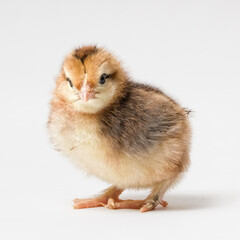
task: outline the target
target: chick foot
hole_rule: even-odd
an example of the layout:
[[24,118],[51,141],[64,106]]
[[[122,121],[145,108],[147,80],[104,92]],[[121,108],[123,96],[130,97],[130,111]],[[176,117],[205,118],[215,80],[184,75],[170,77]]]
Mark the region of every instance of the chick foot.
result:
[[153,201],[139,200],[121,200],[115,201],[114,199],[110,198],[108,201],[106,206],[105,207],[105,208],[112,209],[140,209],[140,212],[146,212],[152,210],[154,210],[157,205],[160,204],[164,207],[165,207],[169,204],[167,202],[163,200],[161,201],[157,201],[151,200]]
[[114,186],[112,186],[110,187],[104,191],[104,193],[99,196],[95,198],[83,199],[74,199],[73,202],[74,203],[73,208],[76,209],[88,208],[99,207],[103,207],[107,205],[109,199],[114,199],[114,201],[118,201],[119,200],[118,196],[122,193],[123,189],[120,189]]
[[141,213],[146,212],[152,210],[154,210],[157,205],[159,204],[163,206],[164,207],[165,207],[169,204],[165,201],[163,200],[159,201],[151,201],[147,202],[141,207],[140,212],[143,212]]

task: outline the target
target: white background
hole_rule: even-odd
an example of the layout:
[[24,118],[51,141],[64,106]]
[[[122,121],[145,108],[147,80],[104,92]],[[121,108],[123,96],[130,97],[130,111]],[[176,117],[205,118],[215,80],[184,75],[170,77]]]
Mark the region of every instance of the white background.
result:
[[[240,0],[164,1],[151,0],[143,1],[96,1],[56,1],[13,1],[1,0],[0,5],[0,142],[0,239],[175,239],[240,239],[239,227],[240,205],[240,155],[239,151],[240,119]],[[165,198],[169,203],[169,207],[142,214],[135,210],[109,210],[102,208],[75,210],[71,209],[71,199],[87,197],[97,193],[109,185],[100,180],[86,176],[74,167],[58,153],[53,150],[48,140],[46,125],[48,117],[50,94],[54,87],[54,82],[66,53],[83,44],[96,44],[106,47],[118,56],[135,80],[148,83],[160,87],[186,107],[190,108],[194,111],[191,117],[193,130],[192,165],[184,180],[174,189],[167,193]],[[145,198],[147,191],[125,191],[123,198]]]

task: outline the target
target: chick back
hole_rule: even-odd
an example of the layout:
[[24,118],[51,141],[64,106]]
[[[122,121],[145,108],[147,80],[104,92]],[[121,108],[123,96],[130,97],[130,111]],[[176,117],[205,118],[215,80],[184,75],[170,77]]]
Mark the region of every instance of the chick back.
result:
[[147,85],[130,82],[129,81],[125,89],[126,93],[125,98],[121,98],[119,102],[106,109],[100,116],[102,134],[107,137],[109,137],[114,144],[116,151],[123,151],[130,155],[134,154],[139,155],[147,155],[154,149],[159,146],[159,144],[172,138],[174,139],[179,138],[179,141],[184,142],[187,148],[188,147],[190,135],[190,130],[188,122],[188,112],[182,108],[173,100],[167,96],[161,91],[156,88],[151,87]]

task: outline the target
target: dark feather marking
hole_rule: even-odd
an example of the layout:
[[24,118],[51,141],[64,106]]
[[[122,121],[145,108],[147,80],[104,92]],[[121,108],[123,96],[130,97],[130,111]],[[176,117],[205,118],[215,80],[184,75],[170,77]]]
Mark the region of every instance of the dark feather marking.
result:
[[159,90],[146,85],[129,82],[128,86],[125,90],[127,93],[125,97],[121,99],[118,103],[114,105],[101,115],[102,133],[106,136],[110,137],[114,143],[115,147],[130,154],[146,153],[153,147],[166,137],[176,134],[176,131],[171,131],[175,125],[185,118],[183,114],[177,111],[174,105],[176,104],[173,100],[169,101],[153,101],[149,103],[146,103],[146,97],[142,95],[141,90],[149,91],[149,99],[151,99],[151,92],[162,94],[164,93]]
[[186,115],[188,115],[192,113],[193,111],[190,109],[188,109],[184,108],[184,109],[186,113]]
[[81,48],[75,49],[75,51],[73,55],[76,58],[81,61],[81,62],[84,67],[84,73],[86,73],[86,68],[84,64],[85,59],[89,56],[97,53],[98,51],[97,47],[95,46],[84,46]]

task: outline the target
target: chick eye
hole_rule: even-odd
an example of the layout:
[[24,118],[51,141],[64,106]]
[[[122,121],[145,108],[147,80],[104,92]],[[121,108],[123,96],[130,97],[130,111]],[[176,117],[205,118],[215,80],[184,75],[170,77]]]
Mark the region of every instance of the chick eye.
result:
[[107,74],[103,73],[100,78],[99,82],[100,84],[104,84],[106,81],[106,80],[109,76]]
[[73,87],[73,85],[72,81],[68,78],[66,80],[68,81],[70,86]]

